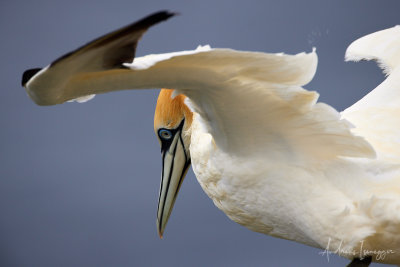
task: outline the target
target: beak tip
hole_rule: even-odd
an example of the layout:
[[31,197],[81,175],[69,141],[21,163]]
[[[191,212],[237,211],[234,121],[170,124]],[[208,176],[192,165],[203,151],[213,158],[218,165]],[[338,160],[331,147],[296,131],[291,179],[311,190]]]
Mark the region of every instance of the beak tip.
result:
[[164,230],[163,230],[159,221],[157,219],[157,226],[158,234],[160,239],[163,239],[163,234]]

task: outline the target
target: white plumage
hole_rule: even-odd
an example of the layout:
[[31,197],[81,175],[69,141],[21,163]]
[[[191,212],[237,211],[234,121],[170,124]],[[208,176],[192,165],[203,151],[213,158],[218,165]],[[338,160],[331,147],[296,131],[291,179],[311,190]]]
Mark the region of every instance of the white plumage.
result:
[[[255,231],[333,251],[351,259],[371,255],[373,260],[385,263],[400,264],[400,26],[362,37],[350,45],[346,54],[346,60],[374,59],[378,61],[389,77],[373,91],[351,107],[340,113],[327,104],[317,102],[318,94],[301,88],[313,78],[317,65],[316,51],[294,55],[248,52],[204,47],[197,50],[136,58],[132,64],[119,64],[129,68],[102,67],[101,60],[111,49],[108,42],[101,47],[89,44],[68,57],[59,60],[30,78],[26,84],[27,92],[33,100],[42,105],[51,105],[95,94],[124,89],[155,88],[175,88],[175,95],[183,94],[188,97],[186,103],[195,114],[190,129],[190,153],[193,169],[201,186],[214,203],[233,220]],[[386,252],[385,257],[379,257],[379,252]]]

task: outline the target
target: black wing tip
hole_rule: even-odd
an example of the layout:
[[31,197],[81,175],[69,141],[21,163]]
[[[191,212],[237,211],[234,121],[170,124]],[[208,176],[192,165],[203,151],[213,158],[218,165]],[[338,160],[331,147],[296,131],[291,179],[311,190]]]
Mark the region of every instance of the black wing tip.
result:
[[88,43],[83,46],[64,55],[58,58],[50,64],[50,68],[51,67],[81,50],[90,46],[95,46],[97,47],[103,45],[111,40],[114,40],[118,38],[122,35],[129,33],[133,30],[141,30],[145,31],[152,26],[163,21],[167,20],[172,17],[180,14],[176,12],[171,12],[166,10],[162,10],[149,15],[131,24],[110,33],[102,36]]
[[179,13],[178,12],[174,12],[167,10],[161,10],[156,12],[155,12],[149,15],[148,16],[148,17],[153,16],[164,16],[167,20],[170,17],[177,15],[179,15]]
[[22,84],[23,88],[29,80],[37,73],[41,70],[43,69],[41,68],[32,68],[34,69],[29,69],[25,71],[24,72],[22,76],[21,86]]
[[140,25],[144,25],[144,27],[149,27],[160,22],[167,20],[170,18],[180,14],[177,12],[171,12],[167,10],[162,10],[149,15],[138,21],[134,24]]

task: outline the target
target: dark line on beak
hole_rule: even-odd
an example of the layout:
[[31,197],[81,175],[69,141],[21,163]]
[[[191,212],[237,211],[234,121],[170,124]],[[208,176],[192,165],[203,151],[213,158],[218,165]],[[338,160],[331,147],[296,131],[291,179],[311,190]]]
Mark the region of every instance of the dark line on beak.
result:
[[183,181],[183,179],[186,173],[188,168],[191,163],[191,159],[189,158],[188,160],[188,157],[186,153],[186,151],[183,140],[181,133],[180,131],[179,135],[179,139],[181,143],[183,148],[184,148],[185,162],[184,168],[182,170],[178,185],[177,189],[174,195],[174,199],[176,199],[178,193],[180,188]]
[[186,173],[188,168],[191,163],[190,159],[188,162],[186,162],[182,171],[179,182],[177,189],[174,195],[174,199],[176,199],[178,193],[180,188],[183,181],[183,179]]
[[[165,205],[167,194],[168,193],[171,179],[172,172],[173,172],[175,157],[176,150],[177,148],[178,142],[176,142],[176,144],[174,148],[173,153],[172,161],[170,171],[168,177],[169,177],[166,190],[165,192],[164,199],[163,201],[164,205],[161,211],[160,217],[163,218],[163,216]],[[162,220],[159,225],[161,228],[162,224]],[[157,219],[160,220],[160,218]],[[160,231],[162,230],[160,229],[159,229]],[[164,180],[163,178],[162,180]]]
[[[162,188],[164,179],[163,180],[164,168],[165,152],[165,150],[162,154],[162,165],[161,180],[159,192],[158,202],[157,211],[159,210],[160,201],[161,197]],[[157,219],[158,217],[158,211],[157,213]]]

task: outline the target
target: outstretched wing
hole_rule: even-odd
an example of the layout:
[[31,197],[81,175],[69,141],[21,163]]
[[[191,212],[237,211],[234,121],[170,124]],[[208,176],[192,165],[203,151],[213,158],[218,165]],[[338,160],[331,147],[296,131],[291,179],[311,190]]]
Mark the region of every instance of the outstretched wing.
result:
[[348,48],[346,54],[346,60],[376,60],[388,76],[385,81],[356,103],[342,112],[342,116],[358,126],[354,129],[354,133],[364,136],[373,146],[377,152],[379,158],[398,163],[400,162],[400,26],[396,26],[385,30],[370,34],[355,41]]
[[[192,108],[200,115],[205,126],[213,137],[216,144],[222,149],[234,154],[242,154],[269,153],[273,156],[294,160],[308,158],[317,159],[332,158],[340,156],[365,157],[374,157],[374,150],[363,138],[353,135],[350,130],[350,124],[340,118],[340,114],[334,108],[322,103],[317,103],[318,93],[305,90],[301,87],[312,79],[317,66],[316,52],[293,55],[244,52],[227,49],[211,49],[204,47],[194,51],[187,51],[136,58],[132,64],[122,64],[116,67],[117,60],[112,64],[103,64],[101,68],[93,68],[100,65],[81,59],[94,58],[107,58],[114,53],[119,53],[120,46],[109,45],[121,43],[120,39],[128,38],[123,34],[118,34],[121,30],[110,34],[112,42],[107,41],[106,37],[100,38],[87,48],[74,53],[77,60],[73,59],[67,62],[63,59],[53,63],[54,67],[69,66],[80,71],[69,72],[51,71],[52,67],[37,74],[27,86],[28,93],[38,104],[49,105],[56,104],[88,95],[126,89],[155,88],[173,88],[189,97]],[[74,61],[82,63],[75,68],[69,64]]]

